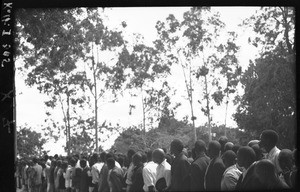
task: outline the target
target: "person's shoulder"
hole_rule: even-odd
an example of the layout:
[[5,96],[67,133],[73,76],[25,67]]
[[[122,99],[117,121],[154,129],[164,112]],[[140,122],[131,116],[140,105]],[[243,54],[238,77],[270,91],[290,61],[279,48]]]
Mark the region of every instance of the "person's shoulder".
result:
[[214,162],[214,164],[224,164],[222,159],[220,158],[222,157],[220,157],[216,158],[216,160]]

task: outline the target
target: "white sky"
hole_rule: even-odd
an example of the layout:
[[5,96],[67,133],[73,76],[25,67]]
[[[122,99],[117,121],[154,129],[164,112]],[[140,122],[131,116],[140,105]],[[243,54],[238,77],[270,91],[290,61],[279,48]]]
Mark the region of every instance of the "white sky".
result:
[[[155,25],[158,20],[164,21],[169,14],[173,14],[178,20],[182,19],[182,14],[190,8],[187,7],[152,7],[148,8],[114,8],[105,10],[109,20],[109,25],[116,28],[124,20],[127,24],[126,30],[128,34],[139,33],[143,35],[146,43],[149,44],[156,39],[156,32]],[[27,124],[35,130],[40,132],[43,124],[46,117],[45,112],[46,108],[44,102],[47,96],[40,94],[37,89],[25,87],[24,78],[17,71],[16,75],[17,103],[17,111],[16,118],[18,126]],[[221,15],[221,19],[226,25],[228,31],[234,31],[239,34],[237,44],[241,46],[238,59],[240,64],[244,69],[247,67],[249,59],[253,59],[257,50],[247,44],[247,39],[251,35],[250,31],[243,31],[237,27],[244,19],[254,14],[257,7],[213,7],[211,11],[219,11]],[[100,124],[105,120],[115,125],[118,123],[122,126],[136,125],[142,122],[141,101],[126,96],[119,99],[119,102],[112,104],[104,104],[100,107],[98,120]],[[172,100],[182,102],[182,106],[178,108],[176,117],[180,120],[186,115],[190,115],[190,108],[187,100],[184,100],[185,92],[182,71],[175,71],[170,79],[176,86],[179,90]],[[62,145],[65,145],[65,140],[63,136],[57,143],[53,143],[53,141],[49,141],[45,147],[46,150],[51,150],[51,154],[57,153],[62,155],[63,151]],[[225,105],[222,107],[216,107],[213,111],[213,122],[217,124],[224,124],[224,119]],[[195,104],[194,112],[197,117],[196,126],[203,125],[206,123],[207,119],[200,110],[200,106]],[[232,114],[235,112],[235,108],[231,103],[228,108],[227,125],[236,128],[236,124],[232,118]],[[101,144],[104,149],[109,149],[118,135],[112,135],[107,142]],[[134,111],[132,116],[128,115],[128,110],[129,103],[138,105]],[[62,112],[58,110],[55,116],[55,120],[62,119]],[[181,83],[178,83],[178,78],[182,79]],[[17,61],[16,66],[18,65]]]

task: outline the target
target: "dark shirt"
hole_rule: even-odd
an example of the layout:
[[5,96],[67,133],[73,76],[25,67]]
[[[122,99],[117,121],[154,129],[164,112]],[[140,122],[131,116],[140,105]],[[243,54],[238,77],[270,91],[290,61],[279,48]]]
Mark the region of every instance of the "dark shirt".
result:
[[189,172],[190,164],[188,161],[187,157],[182,152],[176,157],[174,159],[171,166],[171,191],[188,191],[189,189],[189,184],[187,184],[187,181],[189,181]]
[[89,168],[87,167],[85,167],[82,171],[80,179],[80,185],[79,192],[88,192],[88,191],[89,185],[88,187],[89,182],[89,178],[88,174]]
[[63,170],[60,170],[58,171],[62,173],[60,174],[59,175],[59,189],[66,189],[65,184],[65,179],[63,175]]
[[54,185],[54,171],[55,167],[51,167],[50,169],[50,173],[49,178],[50,183]]
[[123,184],[122,179],[123,181],[123,171],[122,169],[115,166],[111,171],[109,181],[110,179],[110,181],[112,185],[112,192],[121,192],[122,190]]
[[206,190],[219,191],[221,190],[221,182],[222,176],[225,170],[225,166],[221,158],[219,157],[212,159],[210,163],[207,168],[205,181],[206,183]]
[[79,189],[80,187],[80,181],[82,170],[82,169],[78,167],[76,168],[75,169],[73,174],[72,172],[72,185],[75,189]]
[[204,154],[200,154],[196,159],[191,165],[190,171],[191,177],[191,185],[190,190],[193,191],[203,191],[204,189],[204,178],[206,170],[210,160],[210,158]]
[[108,173],[108,169],[107,164],[104,164],[100,172],[98,184],[98,191],[101,192],[109,192],[109,186],[107,181]]
[[133,170],[132,179],[132,183],[130,191],[133,192],[143,192],[143,186],[144,184],[142,172],[143,170],[143,164],[142,164],[138,166],[136,166]]
[[259,181],[257,177],[255,175],[254,171],[255,163],[248,168],[248,169],[244,177],[244,174],[243,174],[239,177],[235,190],[241,191],[242,190],[257,190],[262,189],[262,185]]

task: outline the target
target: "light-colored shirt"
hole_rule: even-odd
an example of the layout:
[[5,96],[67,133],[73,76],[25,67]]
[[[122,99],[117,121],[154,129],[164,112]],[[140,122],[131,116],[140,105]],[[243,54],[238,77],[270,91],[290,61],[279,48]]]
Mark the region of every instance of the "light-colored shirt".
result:
[[147,188],[151,186],[155,187],[156,177],[156,169],[158,165],[152,161],[151,161],[147,163],[146,164],[143,168],[143,172],[142,172],[144,184],[143,189],[146,192],[148,192],[149,188]]
[[36,172],[35,183],[36,185],[41,184],[42,184],[42,171],[43,171],[42,167],[38,164],[37,163],[33,166],[33,170],[34,168]]
[[224,191],[228,191],[235,190],[236,185],[240,176],[243,173],[237,168],[236,164],[229,167],[224,171],[221,182],[221,190]]
[[104,164],[103,162],[98,162],[96,163],[92,166],[91,172],[92,176],[92,183],[96,184],[97,182],[98,184],[100,172]]
[[167,187],[169,187],[171,184],[171,166],[166,160],[166,158],[162,163],[157,166],[156,171],[156,181],[157,181],[161,178],[165,178]]
[[63,173],[63,175],[65,179],[65,187],[67,188],[71,188],[72,186],[72,176],[71,178],[72,174],[72,171],[74,171],[74,168],[69,165],[65,173]]
[[279,149],[275,146],[275,147],[271,149],[269,153],[268,153],[266,158],[270,160],[275,166],[276,170],[276,172],[278,175],[281,171],[282,173],[282,170],[279,165],[278,157],[281,150]]
[[121,168],[120,164],[116,161],[115,160],[115,165],[116,167]]
[[127,175],[126,182],[127,185],[132,185],[132,179],[133,169],[134,167],[133,163],[131,163],[127,171]]

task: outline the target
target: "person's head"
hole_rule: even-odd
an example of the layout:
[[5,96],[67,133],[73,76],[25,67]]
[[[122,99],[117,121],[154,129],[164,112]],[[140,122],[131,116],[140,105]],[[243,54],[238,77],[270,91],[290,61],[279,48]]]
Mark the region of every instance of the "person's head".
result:
[[142,156],[140,152],[135,153],[132,157],[132,161],[135,166],[140,166],[138,165],[142,164]]
[[106,154],[106,159],[111,158],[113,158],[115,161],[115,157],[113,153],[111,152],[110,152]]
[[279,154],[278,159],[280,168],[285,171],[286,170],[291,171],[294,164],[293,159],[293,152],[291,150],[287,149],[282,149]]
[[57,161],[58,158],[58,154],[55,154],[54,157]]
[[255,144],[250,147],[254,150],[254,151],[256,155],[256,161],[258,161],[262,159],[263,158],[263,154],[261,149],[258,144]]
[[238,149],[241,147],[239,144],[235,144],[232,148],[233,151],[237,154]]
[[254,168],[254,172],[259,181],[268,189],[274,188],[274,187],[279,184],[277,183],[278,181],[276,177],[276,172],[274,164],[269,160],[267,159],[262,159],[256,163]]
[[205,153],[206,149],[206,145],[204,141],[203,140],[199,140],[195,142],[194,149],[196,157],[201,154]]
[[155,163],[160,164],[164,161],[165,157],[165,153],[164,153],[163,149],[157,148],[159,149],[155,149],[152,153],[152,159]]
[[73,167],[77,166],[76,165],[76,160],[73,158],[72,158],[69,160],[69,164]]
[[208,155],[209,157],[213,159],[214,158],[219,157],[221,148],[221,146],[219,142],[215,140],[214,140],[210,142],[209,141],[208,147],[208,151],[207,149]]
[[90,158],[93,159],[93,160],[95,163],[99,161],[100,159],[98,153],[93,153],[92,157]]
[[68,166],[68,162],[67,161],[63,161],[62,164],[61,168],[64,170],[66,170]]
[[107,165],[108,169],[113,169],[115,166],[115,160],[112,158],[108,158],[107,161]]
[[260,140],[259,144],[260,148],[265,149],[267,153],[269,153],[271,149],[275,147],[277,143],[278,139],[278,133],[273,130],[265,130],[261,133]]
[[224,147],[224,152],[229,150],[233,150],[232,149],[234,145],[232,142],[227,142]]
[[174,139],[171,143],[170,150],[170,152],[176,156],[177,156],[183,151],[183,147],[184,147],[182,142],[178,139]]
[[146,152],[147,160],[148,162],[152,161],[152,156],[153,150],[147,150]]
[[49,157],[46,153],[44,156],[44,160],[46,161],[50,158]]
[[221,153],[225,152],[224,151],[224,147],[227,142],[228,142],[228,138],[225,136],[221,136],[218,141],[220,143],[221,147]]
[[101,162],[106,162],[106,154],[107,156],[106,152],[101,152],[100,154],[100,158]]
[[81,159],[79,163],[80,163],[80,167],[83,168],[85,168],[87,166],[87,162],[86,159]]
[[237,153],[237,162],[240,167],[244,167],[246,169],[255,161],[256,157],[256,155],[254,151],[251,147],[247,146],[243,146],[241,147],[240,147]]
[[232,150],[228,150],[224,152],[222,156],[222,159],[225,166],[227,168],[235,164],[236,162],[236,155]]
[[56,166],[60,168],[62,164],[62,160],[57,160],[57,162]]
[[35,164],[39,162],[38,161],[36,157],[33,157],[32,161],[34,165]]
[[51,162],[51,167],[55,168],[57,164],[57,162],[54,158]]
[[132,156],[136,153],[133,149],[129,149],[127,153],[127,157],[130,162],[132,161]]

